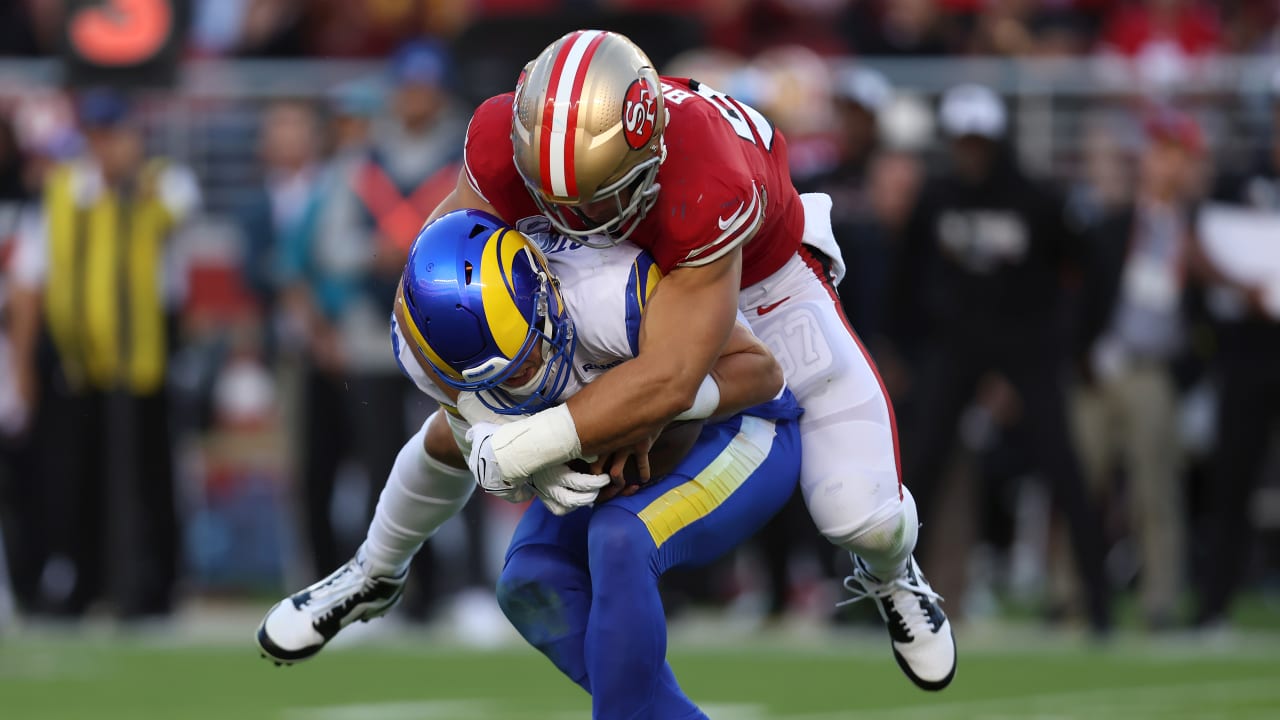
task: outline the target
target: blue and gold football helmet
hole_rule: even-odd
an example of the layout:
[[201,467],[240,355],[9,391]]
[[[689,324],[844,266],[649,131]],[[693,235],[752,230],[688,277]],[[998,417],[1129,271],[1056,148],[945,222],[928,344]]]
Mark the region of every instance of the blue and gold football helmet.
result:
[[[576,341],[574,327],[544,256],[529,238],[490,214],[475,210],[460,210],[443,215],[423,228],[413,243],[402,279],[404,314],[410,341],[444,383],[461,391],[474,391],[492,410],[504,414],[527,414],[555,404],[570,377]],[[541,349],[542,365],[532,378],[514,389],[503,384],[517,373],[536,347]]]

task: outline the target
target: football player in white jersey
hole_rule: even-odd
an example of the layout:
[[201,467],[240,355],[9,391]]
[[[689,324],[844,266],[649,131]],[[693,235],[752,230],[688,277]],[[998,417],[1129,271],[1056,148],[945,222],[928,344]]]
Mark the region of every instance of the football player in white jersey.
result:
[[[410,559],[425,539],[464,504],[473,487],[459,448],[468,450],[468,425],[455,408],[499,422],[558,403],[637,352],[643,309],[661,277],[650,255],[630,245],[592,251],[551,232],[544,222],[525,225],[538,244],[483,212],[460,210],[425,227],[412,250],[392,321],[395,351],[409,377],[444,406],[403,449],[385,489],[367,537],[356,557],[324,580],[282,601],[269,611],[258,631],[259,647],[279,663],[311,657],[347,623],[384,614],[398,599]],[[607,475],[575,472],[563,466],[521,482],[485,488],[515,502],[539,495],[525,515],[513,541],[498,590],[500,604],[518,630],[595,699],[598,716],[704,717],[680,690],[665,662],[665,625],[656,579],[670,567],[707,563],[753,534],[790,496],[799,473],[798,406],[782,385],[780,367],[742,322],[735,330],[701,398],[680,420],[723,419],[702,424],[666,457],[654,454],[653,483],[629,487],[624,495],[585,509],[611,480]]]

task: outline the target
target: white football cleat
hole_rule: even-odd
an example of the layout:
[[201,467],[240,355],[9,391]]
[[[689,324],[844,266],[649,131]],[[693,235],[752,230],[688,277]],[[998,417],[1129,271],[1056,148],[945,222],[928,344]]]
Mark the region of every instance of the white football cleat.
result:
[[356,621],[367,621],[387,613],[399,600],[402,594],[407,571],[396,577],[370,575],[362,563],[359,554],[325,579],[279,602],[267,612],[256,633],[257,643],[266,657],[275,661],[277,665],[288,664],[307,659],[316,654],[343,628]]
[[871,573],[861,559],[854,554],[855,573],[844,580],[844,586],[855,596],[838,604],[844,606],[869,598],[874,600],[888,629],[895,658],[903,672],[920,688],[933,691],[941,690],[949,685],[956,672],[957,656],[954,636],[949,621],[938,604],[943,598],[931,588],[913,557],[909,558],[905,571],[897,577],[883,581]]

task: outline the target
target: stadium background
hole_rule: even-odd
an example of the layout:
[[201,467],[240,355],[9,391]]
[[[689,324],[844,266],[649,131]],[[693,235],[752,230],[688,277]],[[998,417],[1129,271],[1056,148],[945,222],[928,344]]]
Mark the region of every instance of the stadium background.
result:
[[[509,89],[522,63],[566,30],[593,25],[627,32],[666,74],[691,74],[757,107],[788,134],[797,182],[816,183],[837,168],[845,104],[873,104],[881,133],[873,160],[849,185],[873,239],[840,237],[864,264],[857,277],[889,273],[895,244],[925,177],[944,172],[949,156],[936,105],[948,87],[977,81],[998,91],[1009,112],[1007,147],[1026,174],[1057,186],[1085,229],[1092,209],[1132,194],[1153,111],[1190,119],[1203,143],[1183,206],[1193,209],[1225,178],[1251,171],[1280,141],[1280,5],[1274,2],[1166,0],[803,0],[528,0],[166,0],[112,3],[17,0],[0,8],[0,123],[12,129],[0,146],[0,170],[16,181],[2,202],[0,307],[12,323],[20,215],[37,207],[46,170],[85,151],[86,118],[119,111],[142,135],[147,153],[192,169],[202,202],[171,238],[175,288],[166,295],[177,330],[166,375],[179,562],[168,605],[132,612],[117,581],[81,607],[65,604],[74,572],[57,537],[16,529],[51,528],[78,500],[44,477],[39,400],[7,425],[0,479],[7,571],[0,575],[0,710],[6,717],[545,718],[580,716],[587,701],[507,628],[486,592],[519,509],[480,496],[432,542],[425,582],[397,616],[352,631],[314,663],[280,671],[257,659],[250,632],[271,601],[329,571],[308,540],[303,495],[308,383],[316,348],[291,329],[283,279],[262,269],[251,211],[288,163],[271,145],[316,131],[307,173],[340,172],[366,145],[340,146],[347,121],[367,122],[372,140],[393,123],[394,94],[405,86],[436,86],[460,118],[485,97]],[[1193,343],[1196,371],[1179,387],[1179,449],[1189,461],[1167,487],[1185,498],[1186,549],[1167,548],[1186,570],[1173,617],[1155,624],[1138,606],[1142,572],[1123,474],[1101,502],[1120,627],[1106,640],[1088,634],[1055,583],[1051,503],[1019,440],[1016,397],[995,373],[966,412],[961,441],[939,492],[947,509],[920,554],[958,627],[962,664],[956,684],[938,698],[922,696],[898,675],[870,607],[832,612],[844,566],[799,518],[786,527],[790,545],[766,536],[712,570],[669,583],[674,663],[690,692],[718,718],[951,717],[1271,717],[1280,708],[1279,495],[1276,429],[1247,520],[1255,532],[1230,621],[1194,626],[1191,621],[1214,487],[1215,359],[1211,342]],[[107,5],[126,13],[159,5],[174,11],[174,33],[120,67],[77,42],[72,16]],[[329,512],[342,553],[355,546],[369,511],[369,464],[354,447],[340,462]],[[109,456],[100,476],[109,498],[96,512],[136,517],[139,501],[119,489],[130,459]],[[424,198],[456,176],[457,142],[423,165]],[[107,518],[103,538],[110,573],[130,566],[129,534]],[[868,337],[887,311],[884,296],[861,292],[851,314]],[[429,412],[406,383],[393,404],[408,424]],[[869,97],[858,70],[882,73],[891,94]],[[908,394],[911,369],[887,354],[880,361]],[[1192,337],[1212,337],[1213,317],[1188,316]],[[1280,356],[1258,347],[1255,363],[1280,367]],[[0,378],[1,393],[17,397],[16,376]],[[343,402],[366,402],[345,383]]]

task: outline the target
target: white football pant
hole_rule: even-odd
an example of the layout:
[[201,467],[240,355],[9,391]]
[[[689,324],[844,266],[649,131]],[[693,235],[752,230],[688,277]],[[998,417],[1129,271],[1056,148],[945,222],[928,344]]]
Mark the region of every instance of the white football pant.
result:
[[815,525],[830,542],[859,555],[880,577],[894,577],[913,551],[918,533],[914,499],[900,482],[896,432],[891,405],[871,359],[846,322],[834,290],[813,250],[803,246],[781,269],[763,281],[742,290],[739,306],[756,334],[770,348],[781,365],[788,385],[806,411],[800,420],[802,443],[801,491]]

